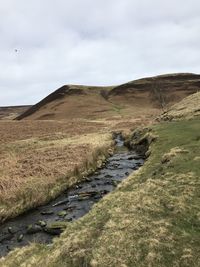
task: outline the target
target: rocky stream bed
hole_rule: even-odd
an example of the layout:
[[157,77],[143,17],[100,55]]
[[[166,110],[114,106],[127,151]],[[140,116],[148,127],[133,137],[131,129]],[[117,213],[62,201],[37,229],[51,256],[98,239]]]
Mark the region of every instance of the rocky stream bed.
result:
[[71,222],[78,219],[86,214],[92,207],[96,203],[105,195],[114,190],[116,186],[132,172],[144,164],[144,158],[133,151],[127,149],[124,145],[124,142],[119,134],[116,138],[116,146],[115,153],[109,158],[107,160],[103,168],[97,170],[94,174],[88,177],[82,182],[67,190],[54,200],[45,205],[39,207],[6,222],[0,226],[0,257],[5,256],[10,251],[17,247],[22,247],[32,242],[47,243],[51,243],[54,236],[61,234],[61,228],[56,226],[56,222]]

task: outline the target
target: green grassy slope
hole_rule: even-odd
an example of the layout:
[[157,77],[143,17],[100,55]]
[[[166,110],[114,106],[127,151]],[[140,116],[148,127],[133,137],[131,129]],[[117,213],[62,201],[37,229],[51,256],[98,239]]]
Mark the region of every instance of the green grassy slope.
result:
[[152,127],[150,134],[157,137],[150,147],[151,154],[144,166],[118,186],[117,190],[107,196],[94,206],[91,212],[76,222],[66,224],[64,233],[51,246],[46,246],[34,244],[29,247],[17,250],[11,253],[4,259],[0,260],[0,266],[8,267],[20,266],[77,267],[81,266],[104,267],[110,266],[115,267],[179,267],[195,267],[200,266],[200,162],[200,122],[198,118],[194,120],[174,122],[163,122]]

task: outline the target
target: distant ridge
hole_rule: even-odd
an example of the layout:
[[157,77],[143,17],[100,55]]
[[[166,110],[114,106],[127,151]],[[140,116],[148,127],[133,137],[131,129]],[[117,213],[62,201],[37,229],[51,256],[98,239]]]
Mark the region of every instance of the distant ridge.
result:
[[65,85],[55,91],[49,95],[20,115],[15,119],[20,120],[25,118],[30,119],[51,119],[51,120],[75,118],[85,118],[90,119],[105,118],[115,116],[125,116],[130,112],[142,112],[143,109],[148,109],[155,112],[166,107],[176,103],[185,97],[200,90],[200,75],[191,73],[172,73],[139,79],[117,86],[109,86],[111,87],[101,86]]
[[0,120],[3,119],[13,119],[17,117],[31,107],[31,105],[20,105],[18,106],[4,106],[0,107]]

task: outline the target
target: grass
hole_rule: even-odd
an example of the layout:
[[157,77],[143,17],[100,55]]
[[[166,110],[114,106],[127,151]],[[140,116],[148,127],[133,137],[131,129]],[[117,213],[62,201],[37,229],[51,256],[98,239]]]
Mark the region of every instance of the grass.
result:
[[195,117],[199,117],[200,115],[200,92],[195,92],[197,93],[188,96],[178,103],[174,105],[167,111],[163,114],[161,115],[161,119],[164,120],[180,120],[184,118],[188,118],[189,119]]
[[[31,208],[42,204],[53,198],[66,188],[77,182],[93,170],[105,160],[109,149],[112,145],[112,135],[106,130],[104,130],[103,124],[99,123],[88,124],[79,122],[79,124],[64,123],[58,128],[59,124],[52,122],[52,125],[47,122],[40,123],[28,122],[19,123],[17,122],[0,122],[4,126],[4,134],[2,138],[0,149],[0,222],[13,217]],[[21,140],[18,137],[18,130],[22,131]],[[29,133],[32,129],[34,137],[30,138]],[[51,129],[51,131],[46,131],[46,127]]]
[[[152,127],[151,134],[159,137],[150,145],[151,154],[143,167],[120,184],[116,190],[102,199],[86,216],[75,222],[66,224],[66,229],[60,238],[55,239],[54,243],[50,246],[35,244],[12,252],[4,259],[0,260],[0,266],[7,267],[21,266],[76,267],[130,267],[134,266],[139,267],[196,267],[200,266],[200,178],[200,172],[199,165],[200,153],[199,149],[200,143],[199,133],[200,129],[199,119],[194,120],[166,123],[161,123]],[[162,159],[167,156],[167,160]]]

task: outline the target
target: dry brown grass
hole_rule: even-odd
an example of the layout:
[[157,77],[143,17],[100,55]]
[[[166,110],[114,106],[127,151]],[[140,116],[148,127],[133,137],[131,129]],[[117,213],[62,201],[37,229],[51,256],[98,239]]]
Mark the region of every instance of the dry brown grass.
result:
[[[81,177],[74,177],[73,170],[78,169],[82,172],[90,170],[101,155],[106,153],[112,142],[111,135],[103,123],[91,122],[71,122],[59,123],[47,121],[45,122],[33,122],[29,121],[21,122],[8,122],[2,121],[0,131],[1,136],[0,157],[0,220],[4,220],[9,217],[16,215],[27,209],[40,204],[57,195],[60,191],[76,182]],[[86,165],[86,161],[91,163]]]
[[96,122],[92,122],[84,120],[80,120],[58,121],[30,121],[0,121],[0,144],[4,144],[8,142],[12,142],[12,141],[29,139],[34,137],[43,138],[47,138],[48,140],[53,139],[59,139],[63,137],[67,137],[76,136],[87,133],[92,133],[100,131],[104,128],[105,124],[100,122],[101,121]]

